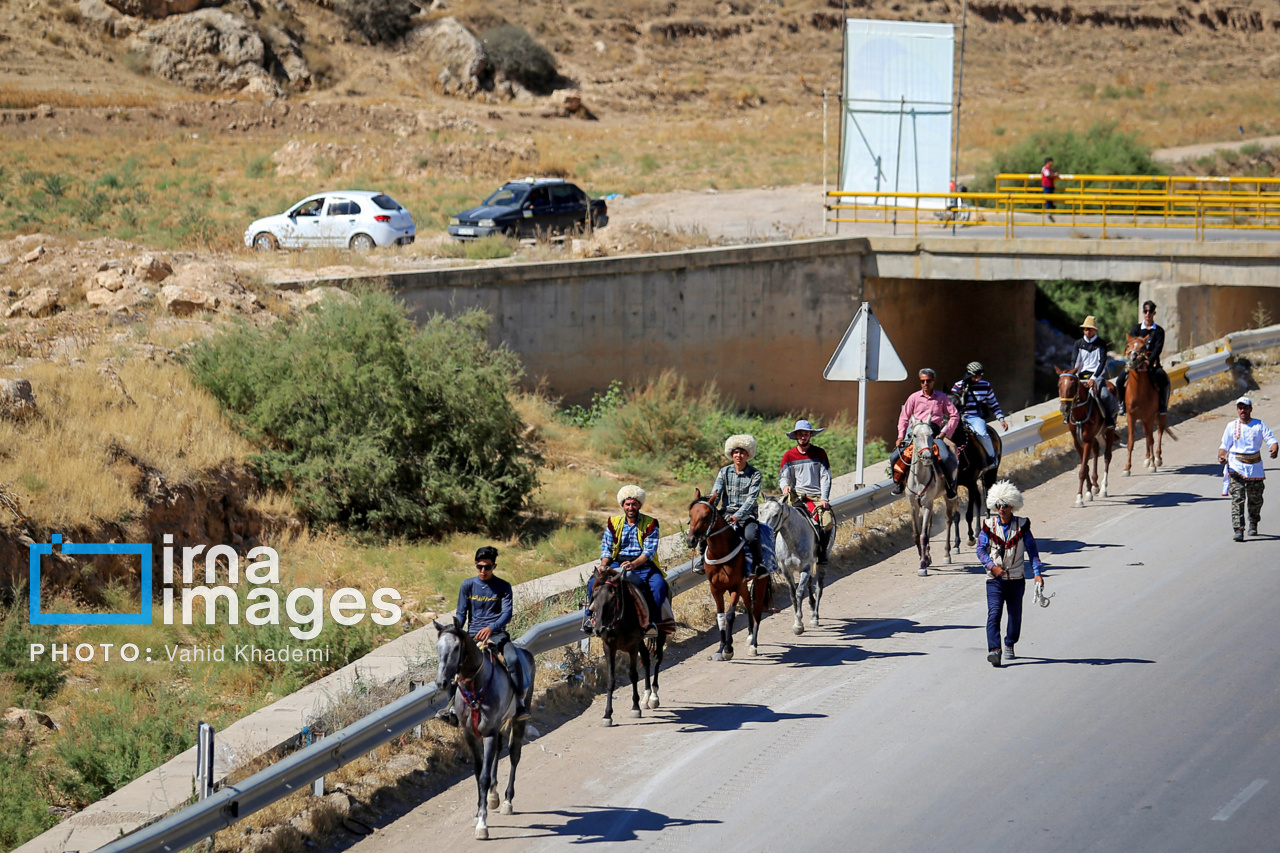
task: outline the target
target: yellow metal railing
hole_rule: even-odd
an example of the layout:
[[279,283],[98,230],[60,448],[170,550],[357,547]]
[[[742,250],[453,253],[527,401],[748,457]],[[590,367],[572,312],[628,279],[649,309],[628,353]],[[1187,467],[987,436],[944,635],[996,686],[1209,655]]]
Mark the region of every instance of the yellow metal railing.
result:
[[[1054,191],[1061,193],[1156,194],[1162,195],[1210,192],[1214,194],[1258,196],[1271,193],[1280,194],[1280,178],[1255,177],[1153,175],[1121,175],[1059,174]],[[1041,174],[1002,173],[996,176],[996,192],[1026,191],[1041,192]]]
[[[1256,193],[1217,191],[1141,191],[1125,187],[1110,191],[1073,189],[1049,194],[1037,190],[1013,189],[980,193],[913,193],[829,191],[825,206],[828,223],[876,223],[910,227],[917,236],[920,224],[949,227],[953,224],[1003,224],[1006,238],[1015,236],[1018,227],[1101,228],[1101,236],[1108,237],[1108,228],[1191,228],[1199,241],[1208,229],[1280,230],[1280,192]],[[1136,176],[1104,176],[1118,181]],[[1046,209],[1046,202],[1053,202],[1054,209]]]

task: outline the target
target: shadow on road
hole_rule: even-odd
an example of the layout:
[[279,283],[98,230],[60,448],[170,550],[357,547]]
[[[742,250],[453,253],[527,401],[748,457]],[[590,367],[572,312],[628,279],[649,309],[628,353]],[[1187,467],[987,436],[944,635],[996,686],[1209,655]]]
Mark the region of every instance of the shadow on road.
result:
[[[1146,507],[1170,507],[1213,500],[1212,498],[1187,492],[1163,492],[1146,495],[1130,495],[1128,504]],[[1222,472],[1219,467],[1218,472]]]
[[670,817],[647,809],[614,807],[575,806],[573,810],[563,810],[523,813],[524,817],[555,816],[566,818],[565,823],[530,823],[525,830],[506,835],[503,826],[490,826],[491,838],[519,838],[560,837],[573,844],[630,841],[639,840],[642,832],[658,833],[664,830],[697,825],[720,824],[720,820],[695,820]]
[[1162,467],[1159,473],[1170,473],[1188,475],[1215,475],[1221,478],[1222,472],[1222,464],[1187,464],[1189,465],[1168,466]]
[[652,723],[671,724],[678,724],[677,733],[687,733],[735,731],[750,723],[774,723],[801,719],[824,718],[823,714],[805,714],[779,713],[764,705],[744,703],[729,703],[686,706],[661,709],[661,716],[648,718]]
[[1124,547],[1118,544],[1110,543],[1087,542],[1071,539],[1055,539],[1036,535],[1036,543],[1042,556],[1059,555],[1073,553],[1088,549],[1102,549]]
[[1100,658],[1074,659],[1059,659],[1024,656],[1020,655],[1015,661],[1005,663],[1005,667],[1010,667],[1022,665],[1049,664],[1078,664],[1098,666],[1103,666],[1119,664],[1155,664],[1154,660],[1125,658],[1116,658],[1112,659]]
[[833,623],[844,623],[836,626],[841,633],[847,636],[871,639],[883,639],[899,634],[924,634],[956,630],[971,630],[983,627],[979,625],[923,625],[912,620],[891,618],[892,619],[847,619],[823,620]]

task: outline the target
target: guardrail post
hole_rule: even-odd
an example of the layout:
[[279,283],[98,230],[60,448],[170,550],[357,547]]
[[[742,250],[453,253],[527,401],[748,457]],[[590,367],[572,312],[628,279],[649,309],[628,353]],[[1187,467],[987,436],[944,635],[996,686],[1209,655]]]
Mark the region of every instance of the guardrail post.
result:
[[[312,790],[313,796],[322,797],[325,795],[325,778],[323,774],[312,782]],[[324,738],[324,732],[314,732],[304,727],[304,732],[306,735],[306,742],[308,746],[313,742]]]
[[214,730],[212,726],[201,720],[198,724],[196,771],[196,792],[197,800],[203,800],[213,794],[214,740]]

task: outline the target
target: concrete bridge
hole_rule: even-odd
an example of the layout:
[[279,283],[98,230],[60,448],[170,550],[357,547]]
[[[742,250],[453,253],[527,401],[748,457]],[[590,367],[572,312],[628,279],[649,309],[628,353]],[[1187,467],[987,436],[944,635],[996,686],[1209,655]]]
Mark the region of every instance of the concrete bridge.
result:
[[[635,379],[670,366],[697,383],[712,381],[741,405],[765,411],[802,411],[827,417],[854,407],[856,386],[823,381],[820,373],[862,301],[870,301],[909,368],[933,366],[945,381],[959,376],[969,359],[983,360],[1008,410],[1020,408],[1032,398],[1034,351],[1034,282],[1042,278],[1138,282],[1142,298],[1155,299],[1168,333],[1171,353],[1250,325],[1257,306],[1280,318],[1280,243],[1256,242],[937,237],[838,237],[628,257],[413,272],[388,276],[391,285],[418,316],[480,308],[491,314],[490,343],[507,345],[522,357],[530,385],[541,381],[569,401],[582,401],[614,379]],[[898,407],[915,382],[878,383],[869,390],[869,433],[890,435]]]

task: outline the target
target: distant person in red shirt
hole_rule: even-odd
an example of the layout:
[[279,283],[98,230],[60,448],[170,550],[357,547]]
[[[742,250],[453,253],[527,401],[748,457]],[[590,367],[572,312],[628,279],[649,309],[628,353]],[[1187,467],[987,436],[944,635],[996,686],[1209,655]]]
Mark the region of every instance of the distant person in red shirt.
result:
[[[1047,195],[1055,194],[1055,183],[1059,175],[1054,169],[1054,161],[1052,157],[1047,157],[1041,171],[1042,192]],[[1047,197],[1044,203],[1045,211],[1055,209],[1055,203]],[[1055,221],[1053,216],[1050,212],[1047,217],[1051,222]]]

